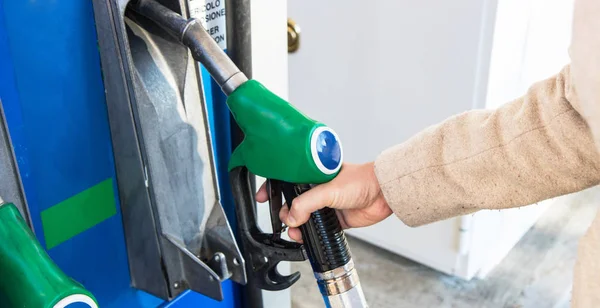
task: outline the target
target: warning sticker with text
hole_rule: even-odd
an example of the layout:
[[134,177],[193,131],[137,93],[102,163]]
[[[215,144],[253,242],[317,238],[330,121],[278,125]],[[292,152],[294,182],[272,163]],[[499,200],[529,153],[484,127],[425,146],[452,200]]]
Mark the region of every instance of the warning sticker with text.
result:
[[222,49],[227,49],[226,34],[226,23],[225,0],[188,0],[190,15],[193,18],[199,19],[204,27]]

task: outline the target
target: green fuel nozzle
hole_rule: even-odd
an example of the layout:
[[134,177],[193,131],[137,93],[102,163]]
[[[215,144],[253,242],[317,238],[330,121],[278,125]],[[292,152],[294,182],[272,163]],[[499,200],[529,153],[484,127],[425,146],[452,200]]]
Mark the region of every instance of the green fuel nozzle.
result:
[[230,170],[237,167],[245,166],[253,173],[267,178],[302,184],[317,184],[327,182],[334,178],[341,167],[343,155],[338,136],[333,130],[323,124],[309,118],[300,112],[287,102],[271,92],[255,80],[250,80],[241,85],[228,96],[227,103],[236,121],[244,133],[244,140],[233,152],[229,165]]
[[[304,244],[293,243],[280,238],[285,228],[277,214],[283,205],[282,195],[290,207],[296,197],[312,188],[314,184],[320,184],[332,180],[341,169],[343,158],[342,148],[337,134],[327,126],[308,117],[256,81],[248,79],[219,47],[196,19],[186,19],[153,0],[133,0],[130,4],[133,10],[155,22],[189,48],[194,59],[202,63],[227,96],[227,104],[235,120],[244,134],[244,139],[233,152],[229,164],[231,186],[235,201],[238,232],[242,245],[248,279],[257,287],[267,290],[280,290],[288,288],[300,278],[299,272],[284,277],[276,270],[280,261],[300,261],[309,259],[325,303],[327,307],[368,307],[350,253],[344,233],[334,209],[324,208],[311,214],[309,221],[300,227]],[[257,225],[254,196],[248,172],[267,178],[273,234],[264,233]]]

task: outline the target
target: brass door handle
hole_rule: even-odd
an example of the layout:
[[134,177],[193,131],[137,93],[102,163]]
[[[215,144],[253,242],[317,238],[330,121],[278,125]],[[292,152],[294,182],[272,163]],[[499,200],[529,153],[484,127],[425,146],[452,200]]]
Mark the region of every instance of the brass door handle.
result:
[[301,33],[300,27],[296,24],[294,20],[288,18],[287,25],[287,33],[288,49],[288,53],[292,53],[296,52],[299,48],[300,44],[300,31]]

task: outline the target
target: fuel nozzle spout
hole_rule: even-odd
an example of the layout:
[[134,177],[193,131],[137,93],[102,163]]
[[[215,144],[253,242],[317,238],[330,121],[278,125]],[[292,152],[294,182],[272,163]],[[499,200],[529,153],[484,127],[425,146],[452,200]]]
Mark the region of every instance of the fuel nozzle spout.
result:
[[187,19],[154,0],[132,0],[129,5],[131,9],[153,21],[190,49],[193,58],[197,61],[203,64],[210,74],[219,85],[227,96],[237,89],[237,88],[248,80],[248,79],[231,60],[206,31],[199,20],[194,18]]
[[318,284],[321,293],[327,307],[343,308],[353,308],[355,307],[368,308],[368,306],[359,279],[358,275],[354,267],[354,263],[351,259],[348,263],[343,266],[337,268],[326,272],[315,272],[314,274]]

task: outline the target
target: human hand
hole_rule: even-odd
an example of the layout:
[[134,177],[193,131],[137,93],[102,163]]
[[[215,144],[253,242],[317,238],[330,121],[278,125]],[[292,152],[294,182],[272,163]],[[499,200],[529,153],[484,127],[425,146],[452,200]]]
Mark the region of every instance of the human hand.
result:
[[[327,207],[336,209],[338,218],[343,228],[365,227],[381,221],[391,215],[392,211],[384,198],[374,171],[374,163],[364,164],[344,164],[339,173],[332,181],[317,186],[299,196],[294,199],[291,209],[285,204],[279,213],[280,219],[289,227],[288,236],[297,241],[301,241],[301,233],[298,227],[308,221],[311,213],[322,208]],[[266,202],[269,197],[264,183],[257,193],[256,198],[257,202]]]

